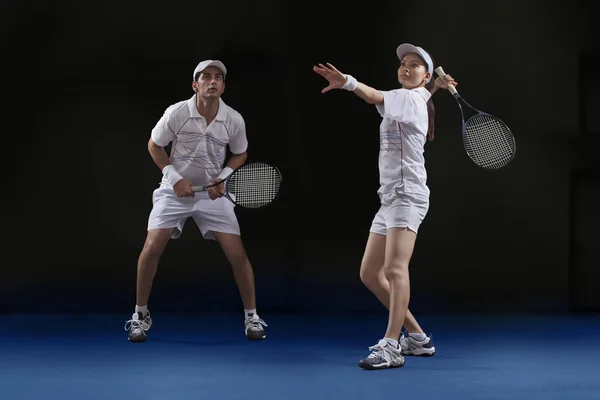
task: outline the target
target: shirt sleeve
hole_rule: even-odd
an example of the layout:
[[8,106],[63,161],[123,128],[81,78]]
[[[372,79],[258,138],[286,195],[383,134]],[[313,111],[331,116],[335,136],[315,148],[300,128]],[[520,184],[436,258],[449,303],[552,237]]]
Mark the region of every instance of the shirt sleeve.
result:
[[172,128],[173,122],[173,115],[174,107],[172,106],[165,110],[163,115],[152,130],[151,137],[152,141],[157,145],[161,147],[167,146],[174,138],[175,132]]
[[419,114],[419,109],[428,101],[431,96],[428,90],[417,92],[416,90],[398,89],[397,90],[387,91],[380,91],[384,99],[383,104],[377,104],[376,107],[382,117],[392,119],[402,123],[409,123],[416,120],[416,119]]
[[239,121],[229,142],[229,146],[230,150],[233,154],[242,154],[247,150],[248,144],[246,133],[245,121],[241,116]]

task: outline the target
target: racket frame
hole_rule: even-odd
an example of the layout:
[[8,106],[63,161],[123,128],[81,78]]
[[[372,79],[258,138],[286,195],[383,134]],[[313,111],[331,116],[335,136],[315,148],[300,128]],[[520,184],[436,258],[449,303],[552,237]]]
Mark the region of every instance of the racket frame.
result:
[[[499,118],[476,108],[470,104],[461,96],[453,85],[448,84],[449,91],[456,100],[461,114],[462,126],[463,146],[470,159],[479,167],[488,170],[497,170],[506,166],[512,162],[516,154],[516,141],[509,127]],[[506,127],[506,129],[510,132],[512,140],[512,146],[513,150],[510,158],[500,168],[486,168],[472,158],[467,148],[466,139],[466,128],[470,120],[479,116],[486,116],[496,120]],[[476,114],[471,116],[465,122],[465,116],[461,102],[471,108]],[[438,66],[435,71],[442,79],[446,75],[442,67]]]

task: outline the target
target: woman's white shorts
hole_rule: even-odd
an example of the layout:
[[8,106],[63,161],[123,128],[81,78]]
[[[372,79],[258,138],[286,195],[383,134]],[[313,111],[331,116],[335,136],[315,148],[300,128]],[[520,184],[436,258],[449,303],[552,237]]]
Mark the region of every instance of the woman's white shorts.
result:
[[412,197],[401,195],[393,200],[391,204],[387,205],[382,205],[372,221],[370,231],[377,234],[386,235],[388,229],[393,228],[407,228],[416,233],[417,233],[419,228],[427,213],[429,208],[429,200],[416,199]]

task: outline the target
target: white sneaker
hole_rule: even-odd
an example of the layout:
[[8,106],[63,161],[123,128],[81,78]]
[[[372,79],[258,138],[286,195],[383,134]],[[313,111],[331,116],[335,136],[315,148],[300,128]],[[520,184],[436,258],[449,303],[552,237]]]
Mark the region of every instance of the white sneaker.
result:
[[137,312],[133,313],[132,318],[126,322],[124,329],[129,332],[128,337],[129,342],[145,342],[147,338],[146,333],[152,326],[152,321],[149,310],[144,317],[141,312]]
[[395,348],[389,344],[386,340],[381,339],[376,345],[369,347],[371,354],[366,359],[360,360],[358,364],[361,368],[369,370],[393,368],[403,367],[405,362],[405,361],[400,348]]
[[257,314],[249,314],[245,319],[245,333],[248,340],[262,340],[266,338],[266,333],[263,327],[268,326],[263,320],[259,318]]
[[410,356],[433,356],[435,353],[435,348],[432,339],[432,335],[427,336],[424,340],[420,341],[411,336],[407,333],[406,335],[402,333],[400,340],[400,345],[403,355]]

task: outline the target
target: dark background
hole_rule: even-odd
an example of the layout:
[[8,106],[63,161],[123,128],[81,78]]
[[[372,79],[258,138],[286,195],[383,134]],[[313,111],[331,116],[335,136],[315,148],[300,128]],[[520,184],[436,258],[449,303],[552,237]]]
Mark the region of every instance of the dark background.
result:
[[[326,81],[311,71],[314,64],[324,61],[378,89],[397,88],[395,48],[403,41],[421,45],[458,81],[461,94],[473,105],[505,120],[517,139],[517,158],[506,168],[492,173],[477,168],[465,155],[460,134],[460,116],[454,100],[446,91],[436,94],[436,140],[425,147],[431,197],[430,211],[422,225],[411,265],[411,309],[417,312],[556,312],[600,310],[600,257],[597,252],[600,196],[599,126],[597,117],[599,52],[590,5],[581,1],[463,1],[332,3],[265,1],[202,1],[140,2],[102,1],[1,2],[3,151],[8,155],[3,170],[3,259],[0,274],[0,312],[131,312],[134,306],[136,265],[144,240],[152,193],[161,176],[146,150],[150,131],[168,105],[191,97],[191,74],[199,60],[222,59],[229,71],[223,100],[246,118],[250,160],[270,161],[281,168],[286,185],[278,203],[261,211],[237,210],[247,250],[255,269],[259,311],[308,312],[384,312],[383,308],[359,280],[359,267],[370,224],[378,208],[378,127],[380,118],[374,107],[343,90],[320,95]],[[230,268],[216,243],[203,240],[191,219],[179,240],[171,241],[161,261],[149,306],[154,311],[241,311],[241,304]]]

